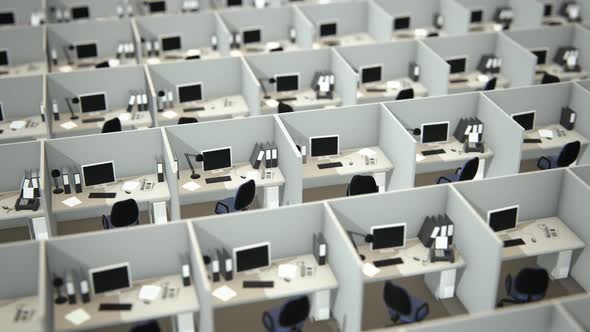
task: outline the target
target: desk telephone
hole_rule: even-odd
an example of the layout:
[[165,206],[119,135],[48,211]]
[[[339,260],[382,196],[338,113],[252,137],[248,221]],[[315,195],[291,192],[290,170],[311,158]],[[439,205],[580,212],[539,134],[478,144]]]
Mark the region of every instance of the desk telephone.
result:
[[556,228],[550,227],[545,224],[541,224],[543,225],[539,225],[539,226],[545,233],[546,238],[551,238],[558,237],[558,232]]
[[15,210],[17,211],[24,210],[28,210],[37,211],[40,205],[40,203],[39,198],[34,198],[30,199],[19,197],[16,202],[15,205]]

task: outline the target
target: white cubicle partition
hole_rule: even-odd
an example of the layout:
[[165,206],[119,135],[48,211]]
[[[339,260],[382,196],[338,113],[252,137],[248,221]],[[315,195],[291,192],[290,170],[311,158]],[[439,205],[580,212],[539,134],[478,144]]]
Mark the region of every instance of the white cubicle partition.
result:
[[215,24],[217,33],[218,41],[218,50],[222,56],[227,56],[230,54],[230,50],[232,41],[232,36],[231,32],[223,20],[217,12],[215,12]]
[[45,0],[4,0],[0,5],[0,12],[13,12],[15,25],[32,25],[32,15],[38,15],[43,14],[47,10]]
[[274,124],[274,142],[281,153],[279,166],[282,174],[285,179],[285,184],[282,189],[279,197],[282,198],[279,205],[283,206],[290,205],[295,205],[302,202],[302,179],[303,175],[302,166],[302,157],[300,152],[291,138],[287,129],[283,123],[278,117],[278,115],[274,115],[275,119]]
[[374,38],[378,42],[385,42],[391,40],[391,36],[392,26],[393,20],[390,14],[379,4],[373,1],[369,1],[368,4],[368,31]]
[[198,331],[201,332],[214,332],[213,299],[211,293],[212,289],[206,267],[203,260],[203,254],[199,245],[194,225],[189,222],[188,225],[188,233],[190,249],[191,268],[191,272],[198,296],[200,306],[199,310]]
[[470,11],[455,0],[441,0],[441,13],[444,19],[443,31],[450,35],[458,35],[467,34],[470,21]]
[[302,49],[311,49],[313,44],[315,33],[315,28],[311,21],[306,17],[298,6],[293,6],[293,17],[297,43]]
[[[493,23],[496,12],[499,8],[509,8],[512,10],[514,17],[509,29],[534,28],[540,26],[543,12],[542,7],[536,3],[536,0],[453,0],[455,1],[469,10],[469,14],[473,10],[483,10],[483,18],[482,22],[487,23]],[[469,26],[466,26],[465,32],[469,32]]]
[[77,21],[71,14],[73,7],[88,7],[88,18],[81,18],[77,20],[93,20],[109,18],[115,18],[119,16],[118,7],[122,8],[122,10],[127,10],[122,6],[124,2],[117,0],[103,0],[99,1],[83,0],[44,0],[47,2],[48,12],[48,21],[52,23],[57,23],[55,15],[55,9],[70,13],[70,21]]
[[336,50],[331,49],[332,66],[335,77],[334,89],[337,95],[341,97],[343,106],[348,106],[356,104],[358,74]]
[[588,316],[587,308],[590,306],[590,294],[585,294],[587,295],[574,296],[563,299],[558,305],[563,307],[580,326],[587,331],[590,330],[590,316]]
[[47,71],[46,48],[46,26],[29,27],[25,26],[17,26],[7,29],[0,29],[0,49],[7,51],[8,63],[9,66],[14,66],[29,65],[35,68],[30,68],[22,71],[24,75],[28,72],[35,74],[42,74]]

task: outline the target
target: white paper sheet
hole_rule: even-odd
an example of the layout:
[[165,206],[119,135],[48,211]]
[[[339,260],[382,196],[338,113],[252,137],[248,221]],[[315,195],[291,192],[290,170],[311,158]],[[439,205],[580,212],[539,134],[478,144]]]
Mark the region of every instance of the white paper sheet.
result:
[[194,191],[200,188],[200,185],[193,181],[188,181],[190,182],[185,183],[182,187],[187,190],[192,191]]
[[60,126],[65,129],[68,130],[72,129],[78,126],[77,125],[77,124],[72,121],[67,121],[69,122],[62,123]]
[[69,198],[61,202],[64,204],[70,207],[73,207],[79,204],[81,204],[81,202],[78,198],[74,196],[74,197]]
[[163,111],[162,116],[163,116],[168,119],[172,119],[178,116],[178,115],[175,111],[169,110],[164,112]]
[[373,277],[374,276],[380,272],[380,269],[376,267],[375,266],[374,264],[370,263],[364,263],[362,269],[363,273],[367,276],[369,277]]
[[87,321],[91,318],[90,316],[84,309],[80,308],[71,312],[65,316],[65,319],[77,326]]
[[229,287],[227,286],[223,286],[219,288],[218,288],[212,292],[213,296],[217,297],[219,299],[224,302],[228,301],[237,295],[235,291]]
[[151,285],[144,285],[140,290],[139,295],[139,299],[145,301],[153,301],[157,299],[159,295],[161,290],[161,286]]
[[282,264],[278,266],[278,276],[283,279],[289,280],[293,280],[296,277],[298,268],[297,265],[291,264]]

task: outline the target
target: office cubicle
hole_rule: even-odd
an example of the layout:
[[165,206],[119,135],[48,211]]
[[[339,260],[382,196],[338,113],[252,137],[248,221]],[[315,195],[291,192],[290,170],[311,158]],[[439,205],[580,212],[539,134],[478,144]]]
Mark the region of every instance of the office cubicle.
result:
[[437,36],[446,35],[445,26],[445,17],[442,15],[444,7],[448,5],[446,1],[438,0],[410,1],[397,1],[377,0],[376,2],[386,13],[390,22],[391,34],[390,38],[397,39],[418,39]]
[[6,59],[0,66],[0,71],[4,77],[9,76],[36,75],[40,75],[47,72],[46,48],[46,28],[42,26],[31,27],[21,26],[8,29],[0,29],[0,51],[5,54]]
[[[587,106],[590,102],[590,92],[573,83],[559,83],[561,84],[544,85],[499,91],[485,92],[486,96],[509,116],[515,118],[527,127],[522,129],[524,140],[520,147],[520,172],[533,171],[539,170],[538,161],[541,157],[547,157],[559,155],[564,146],[575,141],[579,141],[581,146],[579,154],[574,160],[578,160],[582,164],[588,163],[590,157],[587,152],[590,134],[590,117]],[[522,115],[534,111],[531,123],[527,120],[521,121]]]
[[7,14],[10,18],[3,24],[7,27],[17,25],[31,25],[35,26],[41,24],[45,17],[45,13],[46,9],[44,0],[4,0],[0,5],[0,13]]
[[[226,58],[198,61],[192,61],[153,65],[148,67],[150,80],[155,90],[156,102],[156,125],[160,126],[178,124],[181,118],[189,117],[200,122],[214,120],[244,117],[253,114],[259,114],[260,105],[259,84],[249,68],[243,58],[227,57]],[[200,86],[200,94],[188,94],[179,95],[184,87],[190,88],[192,86]],[[225,80],[219,80],[221,74],[228,78]],[[172,100],[167,99],[171,96]]]
[[[51,137],[66,137],[101,133],[107,121],[118,118],[121,124],[121,130],[130,130],[149,127],[153,125],[153,118],[155,114],[155,100],[146,77],[146,69],[142,66],[126,66],[128,67],[111,68],[85,72],[55,73],[47,75],[47,116]],[[99,96],[101,100],[94,103],[91,97],[87,104],[83,98],[93,96]]]
[[[356,72],[359,83],[358,92],[354,95],[355,103],[366,103],[388,101],[398,99],[403,90],[412,89],[414,97],[436,96],[437,95],[446,94],[447,88],[446,74],[448,73],[448,65],[430,49],[423,44],[416,41],[400,41],[379,44],[336,48],[336,50]],[[370,74],[368,78],[363,78],[363,69],[367,69],[379,67],[379,80]],[[414,65],[418,66],[417,70]]]
[[[424,43],[440,56],[444,60],[450,63],[448,94],[489,89],[487,84],[492,78],[496,77],[495,89],[531,85],[533,81],[536,61],[535,56],[503,34],[491,33],[476,34],[425,39]],[[499,60],[499,65],[488,69],[489,58]]]
[[590,304],[590,295],[582,295],[578,296],[571,296],[573,297],[563,299],[560,304],[571,317],[581,326],[582,330],[586,330],[586,331],[590,329],[590,321],[586,311],[585,310]]
[[[535,0],[543,9],[543,25],[550,26],[566,25],[575,22],[585,22],[587,23],[590,18],[590,7],[583,1],[554,0]],[[579,12],[579,19],[573,20],[567,17],[566,12],[566,8],[565,6],[572,3],[578,5],[580,9]]]
[[[468,161],[475,157],[479,158],[479,167],[475,179],[514,174],[518,173],[519,151],[522,138],[522,129],[497,106],[484,96],[478,93],[456,95],[428,98],[412,101],[389,102],[384,104],[402,124],[412,138],[416,147],[415,158],[410,159],[416,174],[415,186],[430,185],[437,183],[440,177],[455,173],[455,169],[464,167]],[[483,143],[483,151],[469,150],[465,144],[469,138],[456,129],[461,125],[462,120],[471,127],[484,125],[476,131],[480,133],[479,143]],[[446,129],[448,133],[435,140],[422,140],[423,125],[447,124]],[[428,151],[443,149],[442,153],[428,155]],[[465,131],[467,126],[461,127]]]
[[130,14],[127,7],[128,1],[122,0],[103,0],[99,1],[83,0],[45,0],[47,3],[47,18],[49,23],[63,23],[81,20],[93,20],[109,18],[123,17]]

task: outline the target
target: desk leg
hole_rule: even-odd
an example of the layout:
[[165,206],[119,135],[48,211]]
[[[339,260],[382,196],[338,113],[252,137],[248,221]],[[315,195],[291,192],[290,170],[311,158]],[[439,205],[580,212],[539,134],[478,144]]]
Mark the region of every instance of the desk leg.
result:
[[176,332],[194,332],[195,330],[194,324],[193,313],[182,313],[184,314],[179,314],[174,317],[173,322],[173,331]]
[[151,222],[155,224],[164,224],[168,222],[167,211],[166,206],[166,202],[153,202],[152,205],[150,216]]
[[545,269],[549,272],[550,278],[554,280],[559,279],[567,278],[569,274],[570,267],[572,255],[572,251],[568,250],[557,253],[538,256],[537,260],[537,264]]
[[378,173],[374,173],[373,176],[375,180],[378,187],[379,193],[381,193],[385,192],[386,173],[384,172],[380,172]]
[[264,187],[264,200],[263,204],[265,208],[275,208],[279,207],[279,187],[277,186],[272,186],[270,187]]
[[331,302],[330,297],[331,295],[330,290],[322,290],[324,291],[319,291],[312,294],[312,300],[311,298],[312,305],[311,316],[315,321],[328,320],[330,317],[330,304]]
[[452,269],[436,273],[430,273],[425,275],[425,282],[435,298],[440,299],[445,299],[454,297],[455,285],[456,273],[456,269]]
[[45,217],[41,217],[37,218],[32,218],[30,225],[30,228],[32,231],[33,238],[37,240],[49,239],[51,235],[51,230],[50,226]]

